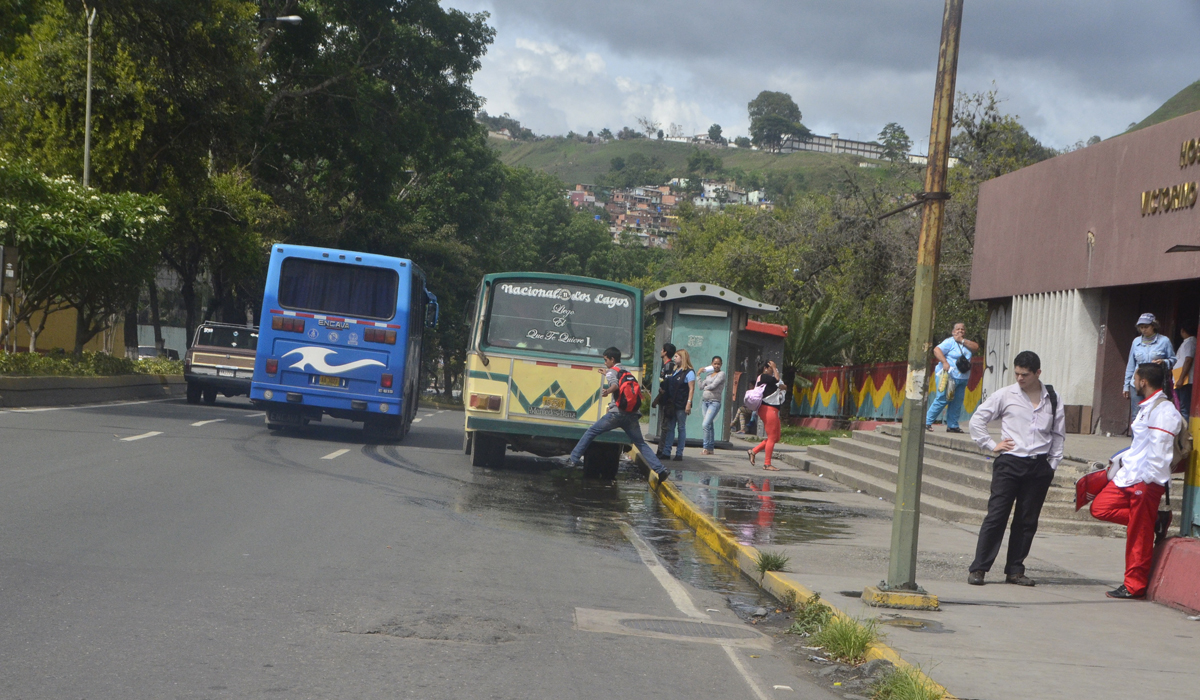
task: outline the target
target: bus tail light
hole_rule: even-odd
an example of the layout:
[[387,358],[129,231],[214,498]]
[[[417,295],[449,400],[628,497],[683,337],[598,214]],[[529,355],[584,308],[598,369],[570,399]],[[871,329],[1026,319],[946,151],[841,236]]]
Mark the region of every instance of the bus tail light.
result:
[[266,371],[269,375],[273,375],[277,373],[278,369],[278,359],[268,359],[266,362]]
[[471,408],[477,410],[500,411],[502,403],[501,396],[493,396],[474,393],[470,395],[469,404]]
[[389,373],[381,374],[381,387],[389,389],[393,387],[393,375]]
[[368,342],[376,342],[394,345],[396,341],[396,331],[392,330],[386,330],[378,328],[367,328],[364,332],[364,339]]
[[272,330],[281,330],[287,332],[303,333],[305,329],[305,324],[304,319],[286,316],[274,316],[272,319]]

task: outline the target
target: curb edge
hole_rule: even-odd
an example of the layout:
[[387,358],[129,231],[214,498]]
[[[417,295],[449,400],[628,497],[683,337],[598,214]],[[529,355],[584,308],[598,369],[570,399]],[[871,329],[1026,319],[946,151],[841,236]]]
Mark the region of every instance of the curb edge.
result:
[[[735,566],[753,581],[757,572],[756,564],[759,552],[756,548],[739,543],[719,524],[710,517],[700,511],[671,482],[660,482],[651,469],[648,479],[659,500],[678,517],[690,526],[704,543],[722,558]],[[914,665],[904,660],[895,649],[876,641],[867,651],[865,660],[884,659],[898,667],[902,666],[912,668],[935,689],[943,693],[944,700],[959,700],[953,694]],[[801,584],[790,581],[774,572],[768,572],[758,584],[764,591],[781,601],[788,591],[793,592],[799,600],[809,600],[815,593]],[[835,615],[841,617],[851,617],[841,610],[831,605]],[[640,455],[634,452],[638,464],[645,467]]]

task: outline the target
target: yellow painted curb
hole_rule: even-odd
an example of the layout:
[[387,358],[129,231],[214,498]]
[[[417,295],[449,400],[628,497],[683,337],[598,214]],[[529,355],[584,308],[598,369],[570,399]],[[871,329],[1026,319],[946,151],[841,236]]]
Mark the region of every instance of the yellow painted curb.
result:
[[[756,548],[738,543],[722,525],[698,509],[670,482],[660,482],[654,472],[650,470],[650,484],[664,505],[694,530],[698,538],[725,560],[736,566],[752,580],[756,580],[758,575],[757,564],[760,554]],[[776,572],[767,572],[758,584],[764,590],[779,600],[784,600],[791,592],[799,601],[806,601],[815,595],[813,591],[797,583],[785,579]],[[927,682],[931,688],[943,693],[944,700],[958,700],[947,689],[901,658],[898,652],[884,644],[876,642],[870,647],[865,655],[866,660],[883,659],[898,667],[911,667]],[[844,612],[830,605],[835,616],[854,619]],[[635,452],[635,459],[642,465],[641,456]]]

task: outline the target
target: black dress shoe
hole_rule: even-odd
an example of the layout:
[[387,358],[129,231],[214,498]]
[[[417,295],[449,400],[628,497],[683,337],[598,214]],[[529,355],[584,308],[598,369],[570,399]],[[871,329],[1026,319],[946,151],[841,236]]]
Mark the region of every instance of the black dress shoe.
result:
[[1036,585],[1035,581],[1027,577],[1023,574],[1016,575],[1010,575],[1006,576],[1006,583],[1023,586],[1031,587]]
[[1106,593],[1106,597],[1117,599],[1124,599],[1128,600],[1133,599],[1140,599],[1145,598],[1145,593],[1138,595],[1133,595],[1126,589],[1125,585],[1122,585],[1117,588]]
[[683,461],[683,456],[681,455],[676,455],[672,458],[673,460],[674,461]]
[[1167,537],[1173,517],[1172,511],[1159,511],[1154,529],[1155,536],[1154,542],[1156,546],[1163,541]]
[[981,571],[973,571],[969,573],[967,581],[969,585],[981,586],[985,585],[985,572]]

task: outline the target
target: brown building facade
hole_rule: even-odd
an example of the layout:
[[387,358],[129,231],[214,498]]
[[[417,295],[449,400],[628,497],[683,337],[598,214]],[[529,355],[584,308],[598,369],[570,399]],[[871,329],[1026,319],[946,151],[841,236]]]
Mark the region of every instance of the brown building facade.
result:
[[1056,386],[1066,405],[1076,406],[1085,431],[1123,433],[1129,421],[1130,406],[1122,394],[1126,364],[1139,313],[1153,312],[1177,348],[1179,323],[1200,318],[1200,252],[1167,252],[1177,246],[1200,246],[1200,208],[1196,203],[1200,176],[1200,116],[1197,112],[1045,161],[984,183],[980,188],[971,291],[972,299],[989,301],[990,309],[984,389],[989,392],[1012,381],[1011,360],[1019,350],[1034,350],[1043,360],[1043,380]]

